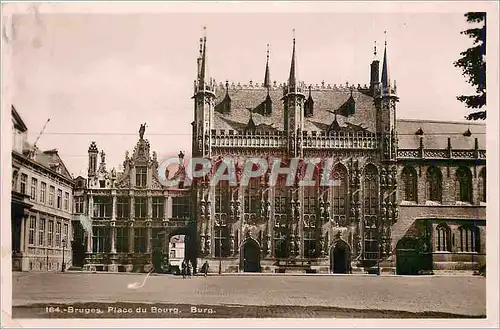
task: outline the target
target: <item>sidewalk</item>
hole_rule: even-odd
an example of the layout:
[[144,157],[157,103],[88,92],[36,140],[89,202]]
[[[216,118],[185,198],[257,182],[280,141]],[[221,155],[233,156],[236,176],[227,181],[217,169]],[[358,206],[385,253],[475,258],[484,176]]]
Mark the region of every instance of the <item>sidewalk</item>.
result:
[[[380,275],[364,273],[343,274],[321,273],[262,273],[239,272],[237,273],[224,273],[220,274],[216,273],[209,273],[208,277],[231,276],[292,276],[315,277],[321,276],[340,277],[348,276],[355,277],[409,277],[407,278],[416,277],[481,277],[483,276],[473,274],[473,272],[447,272],[430,275],[403,275],[383,273]],[[63,274],[86,274],[131,275],[139,275],[143,276],[148,274],[147,273],[137,272],[118,272],[96,271],[92,272],[88,271],[67,271],[58,273]],[[166,276],[175,278],[176,277],[183,277],[180,275],[176,275],[165,273],[151,273],[150,276]],[[20,273],[55,273],[53,272],[17,272]],[[198,273],[193,276],[197,277],[203,277],[203,274]]]

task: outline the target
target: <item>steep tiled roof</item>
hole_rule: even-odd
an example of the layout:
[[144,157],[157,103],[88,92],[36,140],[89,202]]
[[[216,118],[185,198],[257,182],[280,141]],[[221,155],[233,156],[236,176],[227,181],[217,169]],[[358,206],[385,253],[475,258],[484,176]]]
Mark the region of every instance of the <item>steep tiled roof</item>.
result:
[[[283,130],[284,110],[282,98],[283,94],[282,89],[278,87],[272,87],[269,92],[272,103],[272,113],[268,117],[258,113],[258,108],[265,100],[267,96],[267,89],[260,87],[248,87],[231,86],[228,91],[231,99],[231,110],[229,114],[223,114],[215,111],[215,123],[214,128],[218,130],[243,130],[249,121],[250,115],[249,108],[252,109],[254,122],[258,128]],[[334,119],[334,113],[345,105],[351,94],[350,88],[316,88],[312,87],[311,94],[314,101],[314,111],[312,116],[305,119],[304,130],[313,131],[320,131],[330,126]],[[345,127],[360,126],[371,132],[375,132],[375,108],[372,97],[360,90],[356,89],[352,92],[356,107],[354,115],[347,117],[338,116],[339,123]],[[216,104],[220,104],[226,95],[225,87],[219,85],[216,89]],[[307,98],[310,93],[304,89],[304,93]]]
[[[479,149],[486,150],[486,128],[485,124],[473,122],[460,122],[438,121],[421,120],[397,119],[398,143],[399,149],[415,149],[419,147],[420,143],[420,137],[423,137],[423,146],[427,149],[443,149],[448,147],[448,138],[450,138],[452,149],[474,149],[475,145],[475,138],[478,138],[478,145]],[[424,134],[415,134],[421,129]],[[465,132],[470,131],[470,136]]]

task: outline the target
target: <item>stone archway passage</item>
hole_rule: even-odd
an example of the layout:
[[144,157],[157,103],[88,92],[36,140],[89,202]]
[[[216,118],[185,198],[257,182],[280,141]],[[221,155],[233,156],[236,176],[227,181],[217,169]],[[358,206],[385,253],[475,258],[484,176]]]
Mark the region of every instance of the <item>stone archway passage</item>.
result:
[[345,274],[350,273],[350,249],[348,245],[344,241],[339,241],[331,248],[330,255],[330,272],[333,273]]
[[242,248],[241,262],[242,262],[241,267],[244,272],[260,272],[260,248],[256,242],[251,239],[246,240]]

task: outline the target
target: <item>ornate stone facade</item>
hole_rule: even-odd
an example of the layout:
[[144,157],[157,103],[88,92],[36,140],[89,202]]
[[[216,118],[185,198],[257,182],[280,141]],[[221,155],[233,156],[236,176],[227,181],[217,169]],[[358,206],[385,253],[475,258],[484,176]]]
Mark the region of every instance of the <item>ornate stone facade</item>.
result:
[[[473,270],[484,258],[484,248],[468,247],[472,244],[484,246],[485,208],[476,195],[485,191],[485,150],[485,126],[477,124],[397,119],[397,91],[388,74],[387,47],[385,50],[381,78],[378,59],[371,63],[370,85],[307,85],[296,78],[295,39],[288,83],[271,83],[267,62],[264,84],[217,83],[206,74],[206,37],[201,42],[193,99],[195,107],[192,148],[192,156],[212,159],[212,175],[226,158],[234,159],[238,178],[246,158],[263,157],[271,164],[272,158],[280,158],[284,165],[292,159],[322,158],[319,169],[329,160],[333,162],[330,175],[341,183],[334,187],[286,185],[279,181],[276,186],[269,183],[269,172],[261,179],[251,180],[249,186],[232,186],[220,181],[215,187],[201,180],[195,184],[198,263],[209,262],[212,271],[288,272],[292,271],[349,273],[353,271],[411,272],[438,270],[449,260],[452,268],[465,257],[473,260],[461,265],[463,269]],[[461,249],[452,243],[442,252],[442,231],[436,231],[437,224],[450,223],[454,227],[467,227],[469,234],[446,231],[448,242],[462,234]],[[425,180],[427,168],[434,164],[443,174],[439,181]],[[440,200],[428,201],[431,193],[442,195]],[[418,258],[418,266],[407,265],[413,258]],[[407,198],[419,195],[413,202]],[[409,247],[407,241],[418,241]],[[298,175],[306,174],[303,167]]]
[[[195,236],[195,226],[191,216],[191,198],[189,190],[177,187],[167,187],[160,182],[157,153],[151,150],[148,140],[144,138],[146,123],[139,129],[139,139],[132,153],[126,152],[122,172],[107,168],[105,151],[99,152],[96,143],[92,142],[89,148],[89,171],[87,180],[82,177],[76,178],[75,201],[75,213],[74,217],[75,227],[80,227],[74,238],[79,244],[73,250],[83,250],[82,265],[85,270],[96,271],[149,271],[152,267],[159,272],[168,271],[168,249],[170,237],[176,234],[187,234],[186,258],[195,257],[188,236]],[[182,161],[183,154],[178,154]],[[178,171],[183,170],[182,165]]]

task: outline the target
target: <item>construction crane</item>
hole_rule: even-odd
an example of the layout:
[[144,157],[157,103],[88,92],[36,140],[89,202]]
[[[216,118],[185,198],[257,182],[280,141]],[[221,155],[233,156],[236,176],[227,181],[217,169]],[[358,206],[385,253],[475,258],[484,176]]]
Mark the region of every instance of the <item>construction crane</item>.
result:
[[33,156],[34,156],[36,151],[37,145],[38,142],[40,138],[44,132],[45,129],[47,125],[50,121],[50,118],[48,118],[41,131],[40,132],[33,145],[33,148],[30,152],[32,157]]
[[42,135],[46,127],[50,120],[50,118],[48,118],[42,129],[34,143],[33,147],[36,148],[37,143],[40,138]]

